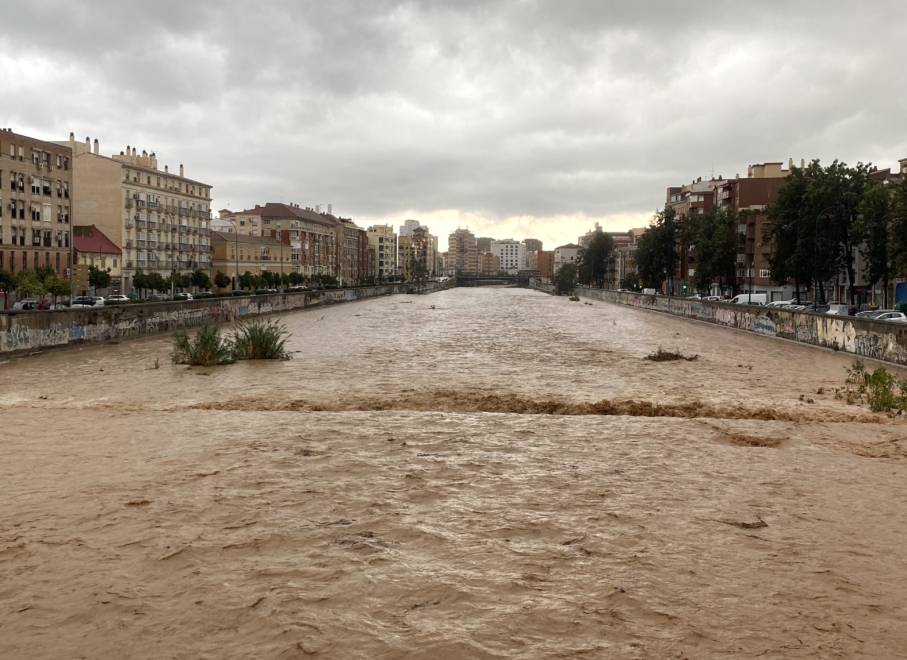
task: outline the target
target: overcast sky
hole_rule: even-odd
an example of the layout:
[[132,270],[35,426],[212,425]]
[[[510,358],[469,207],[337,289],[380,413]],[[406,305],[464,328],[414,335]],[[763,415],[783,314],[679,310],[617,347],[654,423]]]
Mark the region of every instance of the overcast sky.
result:
[[871,162],[884,169],[907,157],[907,2],[768,1],[696,3],[593,0],[523,1],[322,1],[166,0],[135,2],[44,0],[3,4],[0,35],[0,126],[45,139],[99,138],[103,154],[119,153],[128,144],[157,153],[161,165],[185,163],[187,176],[213,185],[214,208],[240,209],[271,201],[326,205],[363,226],[417,218],[443,239],[459,225],[496,238],[541,237],[548,249],[573,240],[599,222],[611,231],[644,225],[663,202],[665,187],[712,175],[744,175],[750,163],[818,158]]

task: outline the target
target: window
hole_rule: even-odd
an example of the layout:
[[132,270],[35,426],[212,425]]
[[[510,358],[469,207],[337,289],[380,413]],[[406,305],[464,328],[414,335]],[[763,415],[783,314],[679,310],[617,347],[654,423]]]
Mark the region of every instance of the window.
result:
[[41,179],[35,176],[31,176],[31,190],[32,194],[41,194]]
[[64,196],[64,198],[68,199],[69,197],[69,187],[68,182],[63,182]]
[[23,269],[26,270],[28,269],[28,263],[27,252],[23,251],[22,253],[22,257]]
[[41,221],[41,213],[39,207],[31,206],[31,217],[32,221]]
[[[32,246],[41,246],[41,230],[36,230],[32,229]],[[37,264],[37,258],[36,261]]]
[[52,230],[43,230],[43,241],[42,245],[45,247],[52,247]]
[[768,269],[760,269],[759,273],[759,277],[762,278],[770,278],[771,276],[771,271]]

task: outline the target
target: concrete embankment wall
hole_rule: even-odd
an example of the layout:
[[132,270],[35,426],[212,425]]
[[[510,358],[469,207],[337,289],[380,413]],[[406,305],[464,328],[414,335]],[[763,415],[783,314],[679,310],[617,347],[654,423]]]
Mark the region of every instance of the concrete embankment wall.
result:
[[[7,357],[49,349],[81,346],[140,337],[202,325],[206,322],[226,323],[248,316],[300,310],[311,307],[348,302],[393,294],[415,292],[412,285],[391,285],[295,293],[201,299],[192,301],[145,303],[59,311],[0,312],[0,356]],[[449,287],[432,282],[426,284],[423,290],[430,291]]]
[[907,365],[907,323],[876,321],[862,318],[793,311],[773,308],[712,302],[584,288],[577,288],[578,296],[665,313],[772,337],[779,337],[807,344],[839,350],[863,357]]

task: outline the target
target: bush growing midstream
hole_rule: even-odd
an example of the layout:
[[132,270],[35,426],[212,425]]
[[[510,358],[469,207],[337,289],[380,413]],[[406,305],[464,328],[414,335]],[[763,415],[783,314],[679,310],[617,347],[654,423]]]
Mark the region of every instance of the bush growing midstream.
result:
[[861,402],[865,399],[871,410],[876,411],[898,412],[907,410],[907,380],[899,380],[882,366],[870,373],[866,370],[862,361],[854,359],[850,367],[846,368],[847,376],[844,389],[836,391],[836,397],[845,399],[850,404]]
[[276,359],[285,360],[291,358],[284,348],[286,340],[289,336],[285,326],[273,321],[256,320],[239,325],[233,336],[234,348],[234,354],[237,359]]
[[285,343],[290,334],[283,325],[272,321],[256,320],[239,325],[230,337],[221,336],[218,326],[206,324],[199,329],[194,338],[190,339],[186,330],[175,332],[171,356],[174,363],[195,366],[212,366],[230,364],[238,360],[275,359],[287,360],[291,357],[285,349]]
[[174,363],[196,366],[212,366],[228,364],[235,362],[233,342],[229,339],[221,336],[218,327],[214,325],[205,324],[199,330],[193,339],[189,338],[188,334],[184,329],[175,333],[173,343],[172,359]]

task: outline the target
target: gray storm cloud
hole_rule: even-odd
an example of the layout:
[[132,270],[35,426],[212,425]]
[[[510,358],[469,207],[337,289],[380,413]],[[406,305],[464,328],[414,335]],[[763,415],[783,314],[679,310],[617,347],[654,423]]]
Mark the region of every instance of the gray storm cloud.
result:
[[902,49],[907,22],[905,3],[777,2],[684,5],[673,2],[275,2],[165,2],[71,2],[16,3],[5,8],[0,33],[0,74],[4,95],[0,110],[3,126],[48,139],[99,137],[105,152],[119,151],[129,144],[157,152],[165,163],[186,162],[192,176],[214,184],[217,205],[236,208],[280,198],[306,204],[331,201],[347,216],[373,218],[453,210],[494,223],[513,217],[534,218],[539,227],[560,217],[603,218],[647,213],[663,202],[663,188],[712,173],[732,176],[751,163],[792,157],[873,161],[884,168],[907,155],[904,116],[907,100]]

